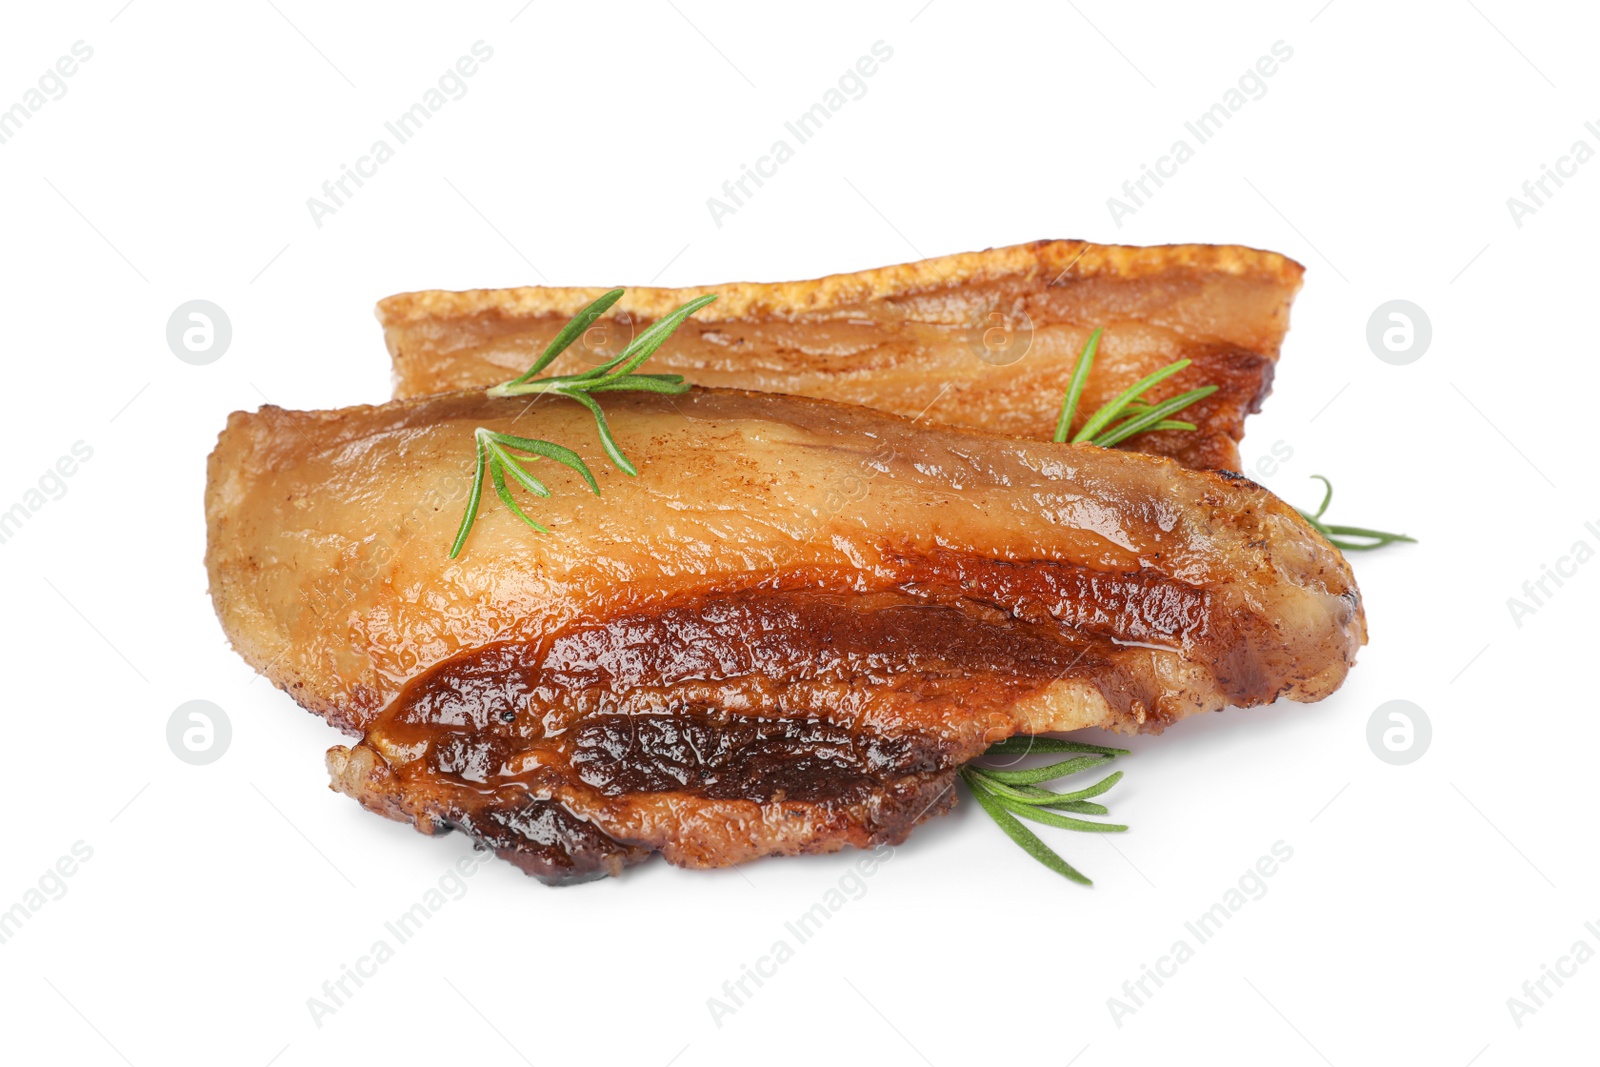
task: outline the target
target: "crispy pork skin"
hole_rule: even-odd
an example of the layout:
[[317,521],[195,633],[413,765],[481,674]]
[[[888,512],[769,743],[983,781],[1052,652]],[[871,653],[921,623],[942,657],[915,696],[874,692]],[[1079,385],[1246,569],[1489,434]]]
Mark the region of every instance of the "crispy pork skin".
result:
[[[900,841],[919,820],[950,805],[954,770],[1003,736],[1091,727],[1154,731],[1192,712],[1325,696],[1341,683],[1366,632],[1358,594],[1346,562],[1279,499],[1238,475],[1186,469],[1170,459],[927,425],[853,405],[699,388],[681,397],[613,393],[602,400],[620,445],[642,472],[630,480],[603,460],[589,414],[573,402],[458,394],[329,412],[235,413],[209,462],[207,562],[215,605],[235,649],[304,706],[362,739],[328,753],[334,785],[371,808],[429,832],[457,827],[537,876],[557,883],[613,873],[657,850],[681,866],[720,866],[758,857]],[[566,467],[538,464],[552,497],[526,503],[550,534],[526,528],[490,494],[460,558],[446,558],[467,492],[475,426],[576,446],[601,482],[598,498]]]
[[[1199,430],[1148,432],[1123,443],[1126,449],[1168,455],[1197,468],[1237,469],[1245,416],[1255,411],[1268,392],[1303,267],[1279,254],[1232,246],[1107,247],[1078,241],[1046,241],[795,283],[740,283],[680,289],[636,288],[549,370],[573,373],[615,354],[635,333],[685,300],[714,291],[720,298],[681,327],[652,360],[651,371],[680,373],[696,384],[821,397],[961,426],[1050,440],[1068,377],[1090,332],[1105,327],[1097,363],[1079,411],[1079,420],[1140,378],[1181,357],[1195,364],[1153,391],[1158,399],[1207,383],[1220,389],[1185,415]],[[389,297],[377,306],[395,371],[397,397],[410,397],[500,383],[523,371],[567,320],[604,290],[530,287],[517,289],[411,293]]]

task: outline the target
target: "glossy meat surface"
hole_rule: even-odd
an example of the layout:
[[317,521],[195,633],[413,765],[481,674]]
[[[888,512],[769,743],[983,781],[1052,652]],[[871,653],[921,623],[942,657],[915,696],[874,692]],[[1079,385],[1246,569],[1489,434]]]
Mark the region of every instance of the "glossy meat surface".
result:
[[[677,398],[615,393],[602,399],[621,446],[642,471],[630,480],[603,461],[588,414],[574,403],[455,395],[314,414],[271,409],[233,416],[210,463],[207,560],[217,612],[240,654],[297,700],[363,740],[328,754],[335,785],[371,808],[429,831],[459,828],[541,878],[562,882],[613,873],[657,850],[687,867],[901,840],[919,820],[948,806],[954,770],[1003,736],[1095,726],[1152,731],[1195,711],[1324,697],[1341,683],[1365,634],[1358,594],[1345,561],[1284,504],[1249,481],[1148,456],[928,426],[858,407],[741,392],[701,390]],[[576,446],[602,483],[596,498],[565,467],[539,465],[553,497],[527,504],[551,534],[525,528],[490,495],[460,559],[446,556],[465,498],[476,425]]]
[[[1047,441],[1053,432],[1065,383],[1090,332],[1106,328],[1078,420],[1148,373],[1183,357],[1195,364],[1153,391],[1157,400],[1205,383],[1220,389],[1185,415],[1199,431],[1145,433],[1124,443],[1126,449],[1168,455],[1196,468],[1237,469],[1244,422],[1266,396],[1303,268],[1279,254],[1231,246],[1105,247],[1078,241],[1046,241],[801,282],[769,284],[744,283],[680,289],[631,288],[615,310],[551,367],[551,373],[577,372],[614,354],[637,332],[678,304],[709,291],[720,298],[684,325],[652,359],[650,371],[680,373],[696,384],[821,397],[951,424]],[[393,362],[399,398],[498,384],[523,371],[564,322],[603,290],[529,287],[520,289],[409,293],[387,298],[377,307]]]

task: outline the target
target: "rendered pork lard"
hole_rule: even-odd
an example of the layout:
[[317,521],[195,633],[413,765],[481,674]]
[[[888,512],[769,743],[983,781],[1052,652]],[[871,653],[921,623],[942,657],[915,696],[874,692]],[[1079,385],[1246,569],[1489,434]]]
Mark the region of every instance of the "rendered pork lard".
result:
[[[1046,241],[795,283],[741,283],[682,289],[635,288],[549,371],[575,373],[614,354],[638,331],[692,297],[715,291],[720,298],[680,328],[652,359],[651,372],[682,374],[695,384],[804,395],[855,403],[914,417],[1042,440],[1051,440],[1065,384],[1090,332],[1105,330],[1078,421],[1145,375],[1183,357],[1194,364],[1150,394],[1157,401],[1203,384],[1218,385],[1220,391],[1183,413],[1198,431],[1157,431],[1136,436],[1120,447],[1174,457],[1190,467],[1237,470],[1245,417],[1266,397],[1303,268],[1282,255],[1233,246],[1108,247],[1077,241]],[[410,293],[387,298],[377,307],[394,365],[397,397],[495,385],[523,371],[562,325],[603,290],[529,287],[517,289]]]
[[[1187,469],[1167,458],[930,426],[854,405],[699,388],[681,397],[615,393],[602,400],[620,445],[641,471],[629,479],[603,460],[590,415],[574,402],[457,394],[335,411],[235,413],[209,461],[207,561],[215,607],[237,651],[304,706],[361,739],[328,754],[334,785],[372,809],[433,832],[456,827],[547,882],[603,876],[656,851],[690,868],[901,840],[921,818],[949,807],[955,770],[1001,737],[1090,727],[1153,731],[1194,712],[1326,696],[1342,682],[1366,633],[1358,592],[1344,559],[1275,496],[1237,475]],[[600,479],[597,497],[565,466],[537,465],[553,496],[526,502],[548,534],[526,528],[490,494],[460,558],[446,558],[468,488],[475,426],[573,445]]]

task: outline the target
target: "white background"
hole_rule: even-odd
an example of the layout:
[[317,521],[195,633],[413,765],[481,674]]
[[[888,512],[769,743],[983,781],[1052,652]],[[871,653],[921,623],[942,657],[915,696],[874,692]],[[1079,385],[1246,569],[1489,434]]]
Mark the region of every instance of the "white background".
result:
[[[1582,539],[1600,548],[1594,456],[1596,160],[1516,226],[1505,201],[1600,121],[1592,8],[1501,0],[1200,5],[929,3],[758,5],[692,0],[606,4],[340,5],[107,0],[9,7],[0,44],[0,106],[10,106],[79,39],[94,55],[0,152],[6,383],[0,511],[17,502],[80,439],[94,455],[0,552],[8,687],[1,909],[19,901],[78,840],[94,853],[0,950],[0,1040],[9,1062],[299,1064],[337,1061],[682,1064],[885,1062],[1488,1064],[1591,1061],[1600,961],[1586,964],[1518,1027],[1506,1002],[1600,923],[1595,835],[1594,610],[1600,563],[1587,563],[1518,627],[1505,602]],[[1230,242],[1285,251],[1309,267],[1270,402],[1248,425],[1247,468],[1280,441],[1293,457],[1260,480],[1301,506],[1317,499],[1316,472],[1337,483],[1330,519],[1410,531],[1421,543],[1356,558],[1372,636],[1345,688],[1322,704],[1225,713],[1135,741],[1111,809],[1134,829],[1115,841],[1043,831],[1098,884],[1080,890],[1026,859],[970,802],[915,834],[828,925],[719,1028],[706,1005],[852,867],[854,853],[700,874],[653,863],[605,883],[554,891],[495,863],[319,1028],[306,1004],[470,848],[375,818],[327,788],[321,753],[340,736],[253,675],[225,646],[201,566],[203,461],[230,410],[378,402],[390,386],[374,301],[410,288],[793,279],[1044,237],[1135,243]],[[305,205],[479,39],[494,55],[429,125],[319,229]],[[1218,136],[1119,228],[1105,204],[1280,39],[1294,54]],[[830,123],[720,228],[705,204],[880,39],[894,54]],[[209,367],[180,363],[164,340],[168,314],[194,297],[218,302],[232,319],[232,347]],[[226,709],[234,739],[220,762],[189,767],[167,750],[164,724],[177,705],[199,697]],[[1408,367],[1379,362],[1364,340],[1368,315],[1394,297],[1417,302],[1433,321],[1432,347]],[[1419,703],[1434,724],[1431,748],[1409,767],[1381,763],[1365,741],[1372,710],[1397,697]],[[1294,857],[1204,946],[1184,930],[1280,840]],[[1118,1026],[1106,1002],[1183,937],[1196,955]]]

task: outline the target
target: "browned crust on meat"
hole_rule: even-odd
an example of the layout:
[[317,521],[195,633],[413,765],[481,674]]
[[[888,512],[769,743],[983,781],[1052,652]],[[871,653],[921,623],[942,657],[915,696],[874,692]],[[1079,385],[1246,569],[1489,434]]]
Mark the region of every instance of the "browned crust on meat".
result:
[[[1232,246],[1107,247],[1078,241],[1045,241],[803,281],[632,289],[584,338],[550,365],[549,374],[577,373],[613,354],[636,332],[688,299],[715,293],[719,299],[682,325],[652,358],[651,371],[680,374],[697,385],[796,394],[874,407],[905,416],[1036,439],[1051,439],[1062,389],[1091,330],[1105,329],[1074,426],[1138,379],[1179,358],[1193,365],[1150,391],[1155,401],[1204,384],[1218,391],[1183,414],[1197,429],[1137,434],[1117,447],[1171,456],[1192,468],[1237,469],[1245,419],[1266,397],[1303,268],[1279,254]],[[523,371],[569,318],[605,290],[597,288],[528,288],[410,293],[385,299],[378,306],[400,398],[494,385]]]
[[[1292,290],[1298,289],[1305,268],[1282,254],[1233,245],[1118,246],[1057,239],[957,254],[809,280],[777,283],[745,282],[677,288],[631,287],[619,303],[620,309],[646,318],[659,318],[686,300],[709,293],[718,293],[719,301],[696,315],[700,321],[712,322],[759,317],[783,317],[931,290],[991,281],[1010,276],[1139,279],[1181,268],[1263,279]],[[393,295],[377,304],[378,319],[386,326],[494,312],[506,316],[572,315],[608,290],[600,287],[522,287],[457,291],[428,290]]]
[[[625,481],[595,453],[592,422],[577,405],[545,405],[532,423],[520,403],[460,395],[323,413],[263,412],[233,417],[210,464],[208,569],[218,614],[240,654],[302,703],[345,729],[360,731],[419,671],[490,641],[554,633],[573,622],[666,605],[683,595],[720,596],[751,589],[913,590],[935,600],[957,594],[983,600],[996,612],[1145,642],[1152,612],[1169,622],[1170,651],[1135,650],[1165,664],[1168,707],[1151,706],[1137,725],[1150,730],[1185,713],[1276,698],[1319,699],[1341,682],[1366,632],[1349,566],[1284,503],[1245,479],[1183,469],[1159,458],[912,424],[868,409],[804,399],[697,390],[679,399],[623,394],[607,401],[619,439],[642,473]],[[555,494],[540,513],[556,534],[535,535],[490,501],[461,561],[444,559],[469,478],[471,427],[483,423],[579,444],[606,490],[598,499],[562,470],[550,472]],[[1025,730],[1066,729],[1117,721],[1102,700],[1062,694],[1024,713]],[[832,500],[842,479],[865,477],[877,498],[866,505]],[[1085,527],[1049,517],[1064,508],[1084,516]],[[673,565],[678,552],[701,562],[689,570]]]
[[[208,566],[219,616],[240,654],[306,706],[363,739],[328,754],[334,787],[429,834],[456,828],[530,873],[558,884],[614,874],[655,852],[684,867],[720,866],[756,858],[899,842],[922,819],[949,806],[955,770],[1000,737],[1095,726],[1148,732],[1200,711],[1324,696],[1341,683],[1366,632],[1350,568],[1292,509],[1240,475],[1184,469],[1168,459],[923,425],[870,409],[793,397],[698,389],[676,398],[626,394],[606,401],[621,445],[642,470],[625,482],[594,453],[592,421],[576,404],[524,405],[468,393],[318,414],[268,410],[231,419],[210,465]],[[491,503],[460,560],[444,557],[462,501],[439,489],[465,463],[476,424],[579,443],[604,484],[599,498],[557,470],[540,513],[552,532],[535,535]],[[843,476],[868,478],[878,496],[855,506],[832,503],[828,489]]]

